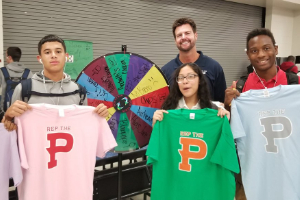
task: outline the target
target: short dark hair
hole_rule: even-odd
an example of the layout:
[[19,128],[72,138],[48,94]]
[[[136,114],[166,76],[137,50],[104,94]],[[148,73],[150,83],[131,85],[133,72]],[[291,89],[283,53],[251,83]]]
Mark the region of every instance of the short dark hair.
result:
[[199,85],[197,93],[197,96],[200,101],[200,105],[201,109],[204,108],[212,108],[212,105],[207,83],[201,69],[200,68],[197,64],[193,63],[185,63],[176,69],[172,75],[172,84],[170,88],[170,92],[166,99],[162,105],[162,109],[168,110],[169,109],[176,109],[177,106],[180,99],[183,95],[180,90],[178,84],[176,80],[182,68],[187,66],[191,67],[194,72],[198,75],[199,79]]
[[289,57],[288,55],[287,61],[294,62],[295,62],[295,57],[291,55]]
[[189,24],[192,28],[194,33],[196,33],[197,29],[196,31],[196,25],[194,21],[192,19],[188,18],[182,18],[178,19],[174,22],[172,27],[173,33],[174,38],[176,38],[175,33],[176,28],[185,24]]
[[248,50],[248,44],[251,39],[257,36],[261,35],[265,35],[270,37],[274,46],[275,46],[276,43],[274,37],[272,33],[269,29],[263,28],[257,28],[259,29],[255,29],[248,33],[246,47]]
[[38,46],[38,51],[40,56],[41,54],[41,49],[43,44],[47,42],[57,42],[61,43],[63,47],[65,52],[66,52],[66,47],[64,42],[61,38],[56,35],[51,34],[49,35],[48,35],[44,37],[39,41]]
[[13,61],[18,62],[19,62],[22,54],[21,49],[18,47],[8,47],[7,50],[7,56],[11,56]]

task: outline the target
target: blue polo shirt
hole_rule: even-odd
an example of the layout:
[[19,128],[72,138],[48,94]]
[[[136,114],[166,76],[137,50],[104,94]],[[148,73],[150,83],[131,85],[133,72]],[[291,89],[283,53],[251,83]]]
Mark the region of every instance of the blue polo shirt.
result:
[[[225,76],[223,70],[221,66],[218,62],[211,58],[205,55],[200,51],[196,51],[201,55],[199,57],[195,62],[201,69],[206,78],[207,83],[208,85],[212,100],[217,101],[224,102],[224,101],[226,86]],[[161,69],[165,75],[168,80],[170,85],[173,83],[171,81],[173,72],[180,66],[183,64],[179,59],[179,53],[176,58],[172,60],[162,67]]]

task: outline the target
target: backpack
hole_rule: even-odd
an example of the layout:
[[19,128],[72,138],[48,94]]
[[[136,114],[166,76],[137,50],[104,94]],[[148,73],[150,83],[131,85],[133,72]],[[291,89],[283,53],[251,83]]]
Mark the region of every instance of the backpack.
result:
[[284,72],[289,73],[290,73],[297,74],[292,71],[290,71],[292,68],[296,66],[297,65],[293,65],[293,66],[289,68]]
[[[288,85],[299,84],[299,79],[297,75],[298,74],[290,73],[286,73],[286,74]],[[243,76],[237,81],[236,85],[236,89],[241,93],[242,93],[242,91],[246,81],[247,81],[248,76]]]
[[78,89],[72,92],[64,93],[41,93],[34,91],[32,91],[32,79],[28,79],[21,81],[22,89],[21,93],[22,101],[27,102],[28,102],[32,94],[33,95],[48,97],[62,97],[71,95],[79,93],[80,98],[79,105],[83,105],[84,99],[85,101],[86,93],[87,93],[85,88],[79,84],[77,82],[76,84],[78,85]]
[[3,74],[6,83],[5,98],[4,96],[3,107],[3,111],[6,111],[7,109],[10,105],[12,96],[15,88],[22,80],[26,80],[27,79],[30,72],[30,70],[26,68],[25,69],[21,77],[10,77],[10,76],[6,67],[2,67],[1,70]]

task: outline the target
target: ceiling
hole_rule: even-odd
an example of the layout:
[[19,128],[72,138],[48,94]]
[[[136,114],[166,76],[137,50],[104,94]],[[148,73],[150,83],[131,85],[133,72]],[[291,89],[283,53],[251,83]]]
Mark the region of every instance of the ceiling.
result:
[[224,1],[228,1],[240,3],[251,5],[253,5],[261,7],[266,7],[266,5],[267,3],[272,6],[280,7],[289,9],[294,10],[299,10],[300,12],[300,0],[226,0]]

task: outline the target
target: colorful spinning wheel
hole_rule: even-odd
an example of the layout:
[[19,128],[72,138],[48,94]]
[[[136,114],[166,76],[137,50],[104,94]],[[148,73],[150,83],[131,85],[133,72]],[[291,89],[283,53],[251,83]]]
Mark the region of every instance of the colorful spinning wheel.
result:
[[80,84],[85,87],[87,91],[88,105],[96,107],[100,103],[104,103],[108,108],[110,115],[106,118],[119,146],[115,148],[115,152],[131,151],[147,145],[149,141],[152,129],[152,119],[154,111],[161,108],[162,104],[169,93],[168,82],[158,67],[151,61],[137,54],[120,52],[105,55],[98,58],[93,61],[85,67],[78,77],[76,81]]

